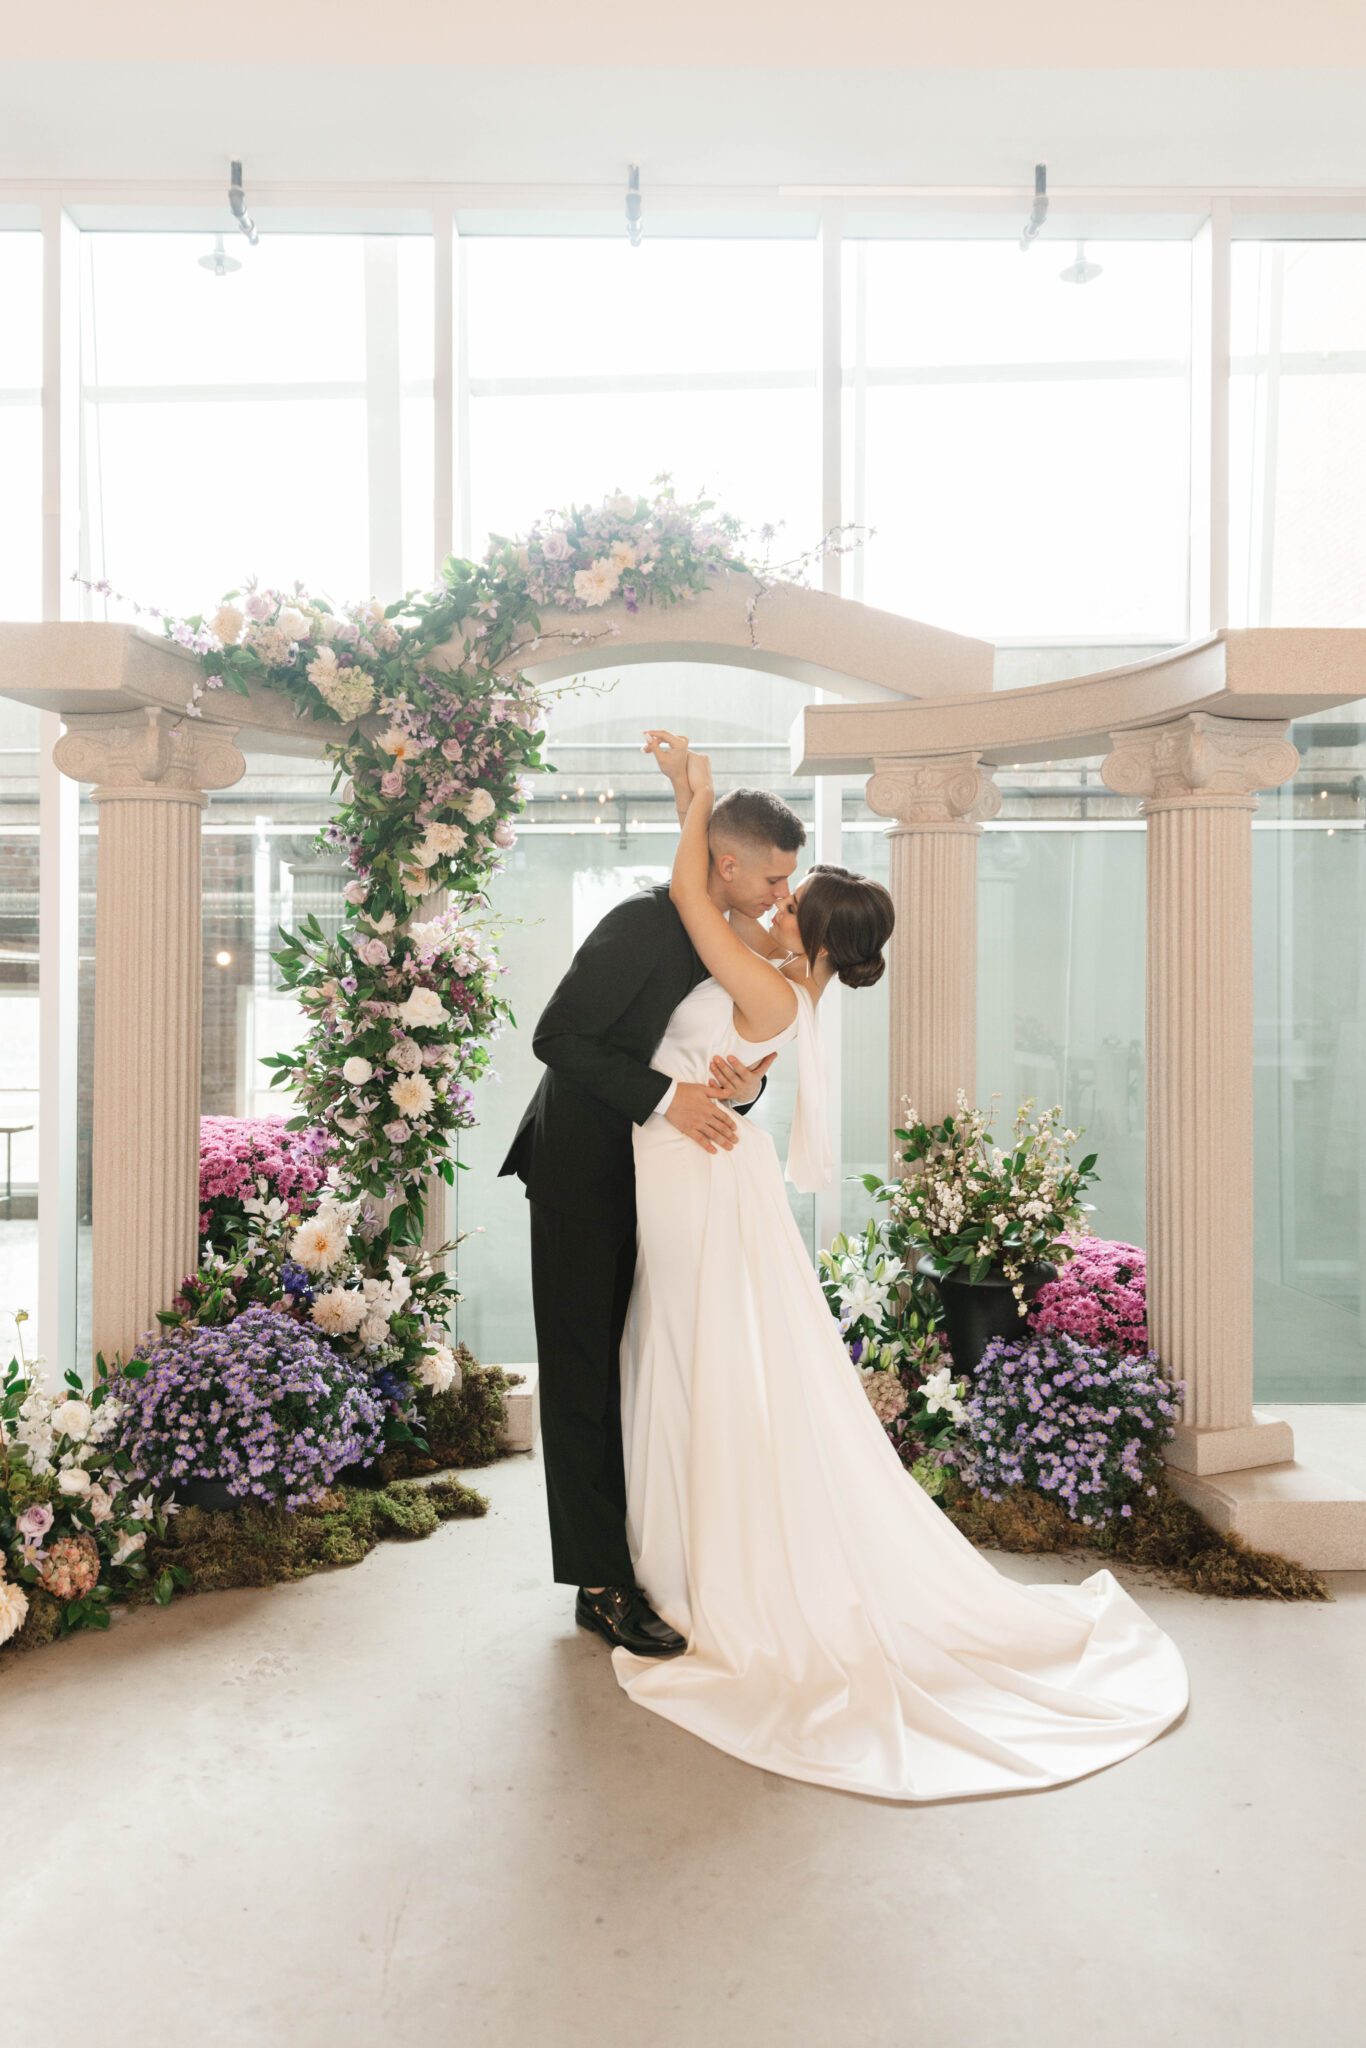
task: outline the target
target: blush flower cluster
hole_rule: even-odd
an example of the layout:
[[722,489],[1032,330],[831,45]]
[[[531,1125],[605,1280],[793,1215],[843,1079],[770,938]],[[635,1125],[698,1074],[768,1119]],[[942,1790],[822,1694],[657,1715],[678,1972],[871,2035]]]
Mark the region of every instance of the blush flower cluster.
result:
[[990,1500],[1000,1500],[1011,1487],[1024,1486],[1059,1500],[1071,1520],[1096,1527],[1132,1517],[1135,1500],[1155,1493],[1162,1444],[1170,1438],[1185,1383],[1165,1380],[1155,1356],[1122,1356],[1061,1333],[1040,1333],[1020,1340],[994,1339],[985,1352],[966,1402],[967,1432],[947,1457],[967,1483]]

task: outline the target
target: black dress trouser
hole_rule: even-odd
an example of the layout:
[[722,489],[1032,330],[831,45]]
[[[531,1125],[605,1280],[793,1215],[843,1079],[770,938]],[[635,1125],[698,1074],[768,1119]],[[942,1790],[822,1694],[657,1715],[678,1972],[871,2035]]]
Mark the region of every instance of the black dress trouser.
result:
[[547,1486],[554,1579],[559,1582],[592,1586],[631,1584],[634,1578],[625,1525],[626,1497],[621,1422],[620,1348],[635,1269],[636,1231],[634,1213],[617,1223],[556,1211],[529,1200],[533,1306],[537,1338],[543,1454]]

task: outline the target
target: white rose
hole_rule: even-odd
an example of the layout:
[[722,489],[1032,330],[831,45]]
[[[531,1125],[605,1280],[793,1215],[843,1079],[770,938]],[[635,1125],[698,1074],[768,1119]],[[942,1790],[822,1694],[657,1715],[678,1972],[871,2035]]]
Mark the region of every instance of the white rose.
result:
[[484,789],[478,789],[471,794],[465,805],[466,814],[471,824],[477,825],[483,822],[496,811],[496,804],[490,793]]
[[97,1484],[91,1488],[86,1504],[94,1521],[98,1524],[108,1519],[113,1510],[113,1499],[104,1486]]
[[446,1021],[447,1013],[439,995],[436,991],[422,987],[413,989],[398,1009],[398,1016],[403,1023],[413,1028],[436,1028]]
[[53,1428],[60,1434],[64,1434],[76,1441],[83,1439],[89,1432],[93,1415],[90,1405],[80,1398],[65,1399],[53,1409],[51,1420]]
[[374,1070],[372,1064],[362,1056],[352,1056],[344,1063],[342,1071],[344,1079],[353,1086],[363,1086],[373,1078]]
[[241,635],[245,622],[244,613],[232,604],[224,604],[218,609],[210,623],[210,630],[224,647],[234,645]]
[[58,1486],[60,1491],[69,1496],[81,1496],[89,1493],[92,1484],[90,1474],[77,1465],[61,1470],[58,1476]]
[[615,593],[620,580],[620,571],[608,558],[600,558],[587,568],[576,571],[574,577],[574,594],[587,606],[600,606]]
[[304,613],[295,607],[287,606],[281,609],[276,621],[277,627],[295,641],[301,640],[306,637],[309,631],[309,623]]
[[462,1377],[458,1363],[452,1350],[444,1345],[438,1345],[423,1354],[418,1364],[418,1374],[423,1383],[436,1392],[445,1392],[453,1387],[459,1389]]
[[632,518],[636,512],[637,502],[635,498],[624,492],[609,497],[605,502],[605,510],[615,518],[624,520]]

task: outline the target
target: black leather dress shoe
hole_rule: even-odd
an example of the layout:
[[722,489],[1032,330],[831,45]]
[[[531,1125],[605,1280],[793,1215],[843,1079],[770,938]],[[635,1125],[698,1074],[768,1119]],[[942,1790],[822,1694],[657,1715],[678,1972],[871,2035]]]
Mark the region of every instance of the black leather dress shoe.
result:
[[686,1650],[686,1639],[653,1611],[639,1586],[610,1586],[592,1594],[581,1587],[577,1595],[575,1617],[577,1625],[596,1631],[610,1643],[642,1656],[671,1656]]

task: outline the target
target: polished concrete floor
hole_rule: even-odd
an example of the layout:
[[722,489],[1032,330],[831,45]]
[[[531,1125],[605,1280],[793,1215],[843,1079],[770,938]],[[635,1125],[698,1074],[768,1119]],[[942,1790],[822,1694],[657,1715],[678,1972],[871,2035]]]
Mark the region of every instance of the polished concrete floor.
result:
[[[976,2048],[1015,2043],[1256,2048],[1294,2036],[1327,2048],[1361,2041],[1364,2021],[1366,1574],[1335,1578],[1333,1605],[1221,1604],[1122,1576],[1182,1646],[1193,1697],[1186,1719],[1138,1756],[1061,1790],[919,1807],[863,1800],[754,1772],[632,1705],[615,1686],[605,1645],[574,1630],[570,1592],[548,1582],[540,1463],[532,1453],[480,1474],[493,1510],[410,1548],[387,1544],[360,1566],[281,1588],[200,1598],[122,1618],[107,1639],[84,1637],[1,1669],[0,2040],[59,2048],[140,2048],[165,2036],[206,2048],[817,2048]],[[1000,1568],[1021,1579],[1081,1578],[1084,1564],[1003,1557]]]

